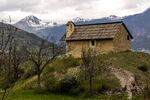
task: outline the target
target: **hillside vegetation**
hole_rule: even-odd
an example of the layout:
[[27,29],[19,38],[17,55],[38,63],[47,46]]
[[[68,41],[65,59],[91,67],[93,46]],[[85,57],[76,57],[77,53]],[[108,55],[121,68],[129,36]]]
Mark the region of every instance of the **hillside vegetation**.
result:
[[[128,52],[114,53],[100,55],[97,57],[98,61],[97,65],[98,69],[98,74],[94,77],[93,84],[93,91],[94,95],[93,96],[89,98],[88,89],[89,85],[87,80],[84,79],[84,73],[81,71],[82,61],[81,59],[76,59],[72,57],[66,57],[58,58],[46,67],[42,74],[42,90],[37,88],[37,79],[35,75],[34,70],[32,70],[33,66],[31,62],[26,62],[23,64],[24,68],[24,72],[20,81],[16,83],[16,85],[13,89],[13,93],[11,93],[9,98],[13,99],[14,100],[58,100],[56,99],[65,100],[80,100],[87,98],[87,100],[94,100],[98,99],[107,100],[126,100],[127,98],[130,94],[131,91],[132,93],[133,99],[138,100],[144,100],[143,97],[143,90],[146,85],[147,87],[147,82],[149,82],[150,76],[150,55],[145,53],[140,52],[136,52],[126,51]],[[133,87],[137,86],[133,89],[128,89],[128,85],[132,85]],[[124,88],[122,84],[123,82],[125,85]],[[131,81],[131,84],[125,84],[126,83],[130,83]],[[40,96],[44,96],[41,99]],[[129,79],[133,79],[133,81],[131,80]],[[125,91],[128,90],[130,91]]]

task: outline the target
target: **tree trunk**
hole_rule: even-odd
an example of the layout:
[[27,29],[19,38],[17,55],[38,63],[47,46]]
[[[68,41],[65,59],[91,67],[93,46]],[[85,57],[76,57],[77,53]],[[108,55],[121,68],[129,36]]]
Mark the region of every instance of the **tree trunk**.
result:
[[38,77],[37,83],[38,81],[38,88],[41,88],[41,73],[39,71],[37,75],[38,76],[37,79]]

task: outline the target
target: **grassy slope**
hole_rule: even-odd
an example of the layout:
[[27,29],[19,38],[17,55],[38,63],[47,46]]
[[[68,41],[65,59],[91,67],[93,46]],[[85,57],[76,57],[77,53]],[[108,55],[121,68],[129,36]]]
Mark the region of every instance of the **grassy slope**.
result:
[[[147,79],[150,79],[150,55],[145,53],[139,52],[121,52],[123,53],[113,54],[105,55],[101,55],[100,59],[105,66],[110,65],[114,67],[120,68],[120,67],[133,73],[138,81],[141,82],[146,82]],[[139,66],[143,66],[147,68],[149,70],[146,72],[144,72],[138,69],[138,67],[141,67]]]
[[[131,52],[122,52],[124,53],[113,54],[105,55],[101,55],[99,58],[100,64],[102,64],[106,66],[111,64],[114,67],[120,67],[125,69],[131,72],[136,76],[138,81],[141,82],[145,83],[146,81],[146,79],[150,78],[150,71],[146,72],[143,72],[137,68],[140,66],[147,66],[148,69],[150,69],[150,55],[145,53]],[[29,84],[30,85],[32,84],[35,85],[34,82],[31,82],[31,84],[30,83],[30,81],[32,78],[29,79],[28,78],[26,82],[24,79],[23,83],[18,83],[18,85],[14,88],[20,91],[19,92],[17,91],[13,92],[16,94],[11,94],[9,100],[98,100],[115,100],[119,98],[117,97],[111,97],[104,95],[100,95],[100,97],[89,99],[87,99],[79,97],[75,97],[60,95],[49,94],[51,93],[38,94],[33,91],[25,90],[25,91],[23,90],[25,85],[29,86],[27,85]],[[66,60],[58,60],[55,62],[54,63],[55,68],[51,68],[52,66],[51,64],[44,72],[44,74],[49,74],[48,71],[51,72],[55,70],[56,71],[60,73],[65,73],[65,70],[69,67],[73,65],[69,63],[67,63],[67,68],[63,62],[68,62],[68,59],[64,59]],[[142,99],[138,97],[139,98],[135,98],[132,100],[142,100]],[[126,99],[121,98],[118,100],[124,100]],[[110,83],[112,83],[111,81]],[[26,84],[27,82],[28,84]]]

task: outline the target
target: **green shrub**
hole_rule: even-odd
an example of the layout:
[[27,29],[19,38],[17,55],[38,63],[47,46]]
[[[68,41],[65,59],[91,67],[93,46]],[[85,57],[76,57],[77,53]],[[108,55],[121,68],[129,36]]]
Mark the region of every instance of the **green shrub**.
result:
[[137,68],[143,72],[147,72],[149,70],[147,65],[143,65],[141,66],[140,66]]
[[69,77],[65,78],[59,81],[59,83],[57,85],[57,92],[61,93],[62,94],[69,94],[67,93],[71,94],[71,92],[74,92],[74,89],[77,89],[79,85],[79,82],[75,79],[77,78],[72,77]]
[[76,78],[72,77],[67,77],[63,79],[58,81],[59,80],[57,80],[53,78],[49,79],[48,82],[47,86],[48,90],[49,91],[55,93],[71,95],[76,95],[80,93],[80,85],[78,81],[77,82]]

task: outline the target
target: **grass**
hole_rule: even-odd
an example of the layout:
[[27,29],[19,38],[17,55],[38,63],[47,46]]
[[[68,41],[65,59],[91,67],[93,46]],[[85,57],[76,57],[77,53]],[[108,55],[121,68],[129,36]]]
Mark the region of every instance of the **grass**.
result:
[[[45,92],[44,93],[40,93],[40,94],[32,90],[21,90],[23,91],[18,91],[10,94],[8,98],[6,99],[9,100],[114,100],[118,99],[118,96],[111,96],[105,95],[101,95],[97,97],[86,98],[79,96],[75,96],[61,95],[53,94]],[[126,98],[119,97],[120,99],[118,100],[126,100]],[[0,96],[1,98],[1,94]]]
[[77,100],[77,99],[73,97],[67,96],[58,95],[45,93],[46,94],[40,94],[33,92],[35,91],[31,91],[27,90],[29,91],[24,91],[15,93],[11,95],[8,99],[9,100]]
[[66,72],[68,68],[72,68],[80,65],[80,61],[79,60],[74,58],[70,56],[71,57],[67,57],[62,59],[57,59],[53,62],[50,64],[49,65],[45,70],[44,73],[48,73],[56,71],[57,72],[62,73],[66,73]]
[[[40,93],[35,92],[37,91],[31,90],[24,90],[20,91],[17,91],[13,93],[12,92],[6,100],[127,100],[127,98],[122,96],[110,96],[102,94],[96,97],[87,98],[80,96],[76,96],[62,95],[54,94],[46,92]],[[131,100],[145,100],[141,98],[143,97],[137,96],[139,97],[133,97],[133,99]],[[1,95],[0,93],[0,97],[1,99]]]

